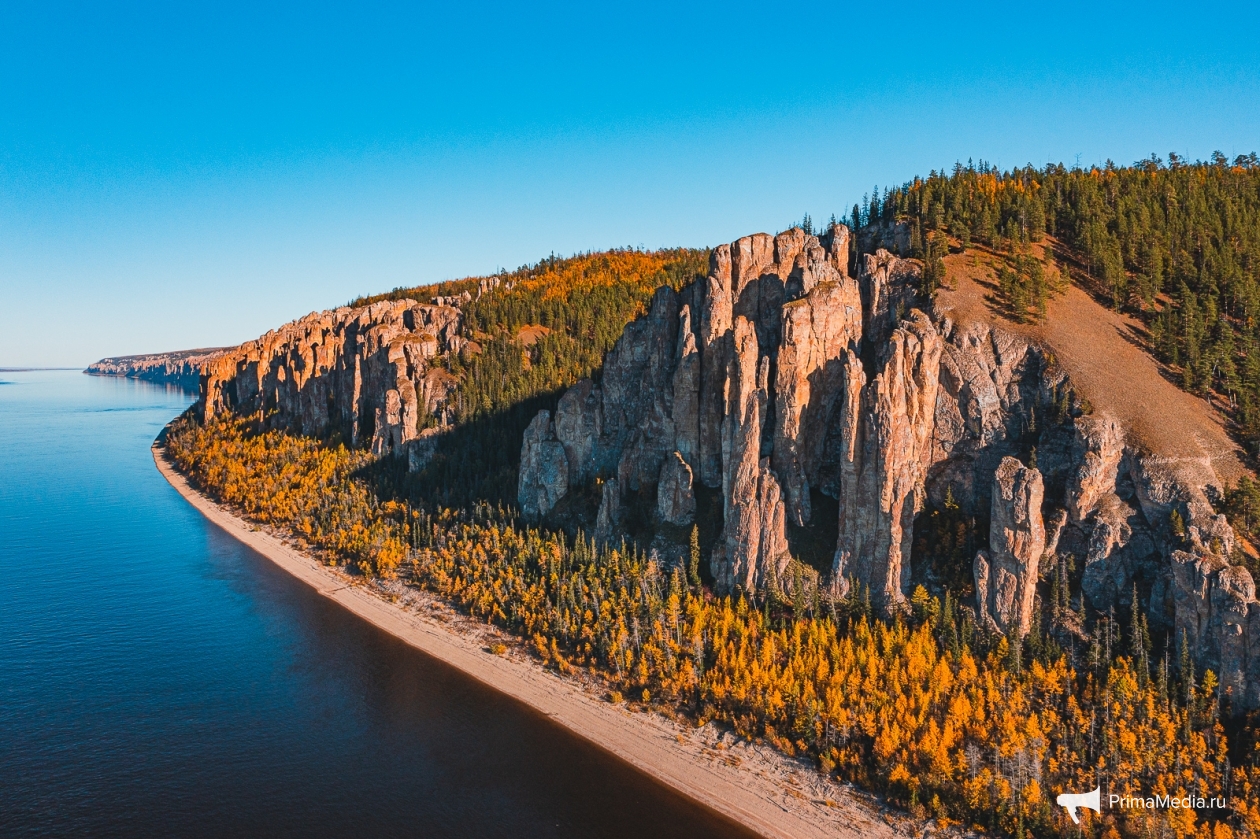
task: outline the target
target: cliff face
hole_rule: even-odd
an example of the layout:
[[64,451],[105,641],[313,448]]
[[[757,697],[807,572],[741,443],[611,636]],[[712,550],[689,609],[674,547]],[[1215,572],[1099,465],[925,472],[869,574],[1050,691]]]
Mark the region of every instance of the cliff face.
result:
[[1044,492],[1042,475],[1037,469],[1027,468],[1015,457],[1005,457],[994,476],[991,499],[990,552],[980,551],[975,558],[974,568],[977,609],[983,620],[998,632],[1026,635],[1030,627],[1039,573],[1039,564],[1045,549],[1046,535],[1042,517]]
[[88,367],[84,372],[95,375],[120,376],[176,385],[192,392],[198,392],[202,373],[206,366],[229,350],[226,348],[209,348],[156,354],[127,356],[101,359]]
[[[919,512],[950,501],[989,526],[988,548],[975,556],[976,615],[995,632],[1026,634],[1038,605],[1037,586],[1048,570],[1073,556],[1086,604],[1103,612],[1129,605],[1136,590],[1154,630],[1186,635],[1201,667],[1212,666],[1245,706],[1260,706],[1260,611],[1248,571],[1228,564],[1234,534],[1208,501],[1211,485],[1220,486],[1208,465],[1183,470],[1178,460],[1130,443],[1125,428],[1108,413],[1091,414],[1050,350],[994,322],[959,322],[916,298],[920,266],[881,249],[849,259],[849,230],[837,224],[817,238],[800,231],[746,237],[713,250],[708,277],[677,292],[661,289],[648,315],[628,327],[606,360],[601,382],[582,381],[563,394],[553,418],[541,413],[524,440],[520,478],[522,512],[542,519],[573,489],[603,479],[597,536],[616,542],[630,493],[646,496],[657,522],[676,527],[692,524],[701,490],[720,495],[720,528],[711,555],[712,576],[718,593],[780,586],[791,559],[790,530],[821,527],[815,501],[825,495],[838,506],[837,537],[828,583],[837,594],[859,584],[884,609],[901,609],[912,585],[911,555]],[[886,231],[869,241],[896,241],[896,231]],[[1173,532],[1174,509],[1186,528]]]
[[[672,561],[686,553],[686,533],[699,516],[707,527],[711,577],[719,593],[784,587],[797,539],[835,532],[828,562],[812,557],[825,586],[840,595],[857,587],[885,611],[901,610],[915,580],[934,584],[911,560],[924,509],[953,503],[988,531],[987,548],[973,558],[976,619],[997,632],[1027,633],[1048,569],[1075,567],[1074,587],[1092,610],[1126,614],[1135,593],[1153,631],[1185,637],[1201,667],[1214,667],[1237,701],[1260,707],[1260,610],[1249,573],[1228,563],[1235,536],[1209,500],[1220,486],[1210,458],[1186,458],[1136,441],[1128,420],[1088,409],[1049,346],[991,318],[954,318],[954,309],[916,299],[920,265],[880,249],[851,258],[849,229],[837,224],[818,237],[799,230],[745,237],[713,250],[707,277],[681,289],[659,288],[647,314],[629,325],[605,359],[599,379],[579,381],[532,421],[522,440],[517,501],[526,519],[572,516],[574,505],[599,502],[582,521],[599,542],[614,544],[649,521],[654,546]],[[461,337],[460,298],[389,302],[312,314],[232,350],[101,361],[98,372],[201,376],[200,416],[234,412],[307,434],[341,432],[346,440],[383,456],[405,456],[415,472],[432,456],[437,430],[452,423],[455,380],[440,362],[448,355],[477,350]],[[899,242],[896,229],[867,241]]]
[[429,363],[440,354],[459,351],[464,341],[459,335],[461,315],[457,308],[405,300],[311,314],[221,354],[205,366],[199,409],[205,420],[226,412],[267,416],[272,424],[315,436],[340,429],[352,445],[367,444],[375,454],[418,454],[422,446],[422,417],[431,416],[442,422],[451,410],[447,402],[456,382],[446,371]]

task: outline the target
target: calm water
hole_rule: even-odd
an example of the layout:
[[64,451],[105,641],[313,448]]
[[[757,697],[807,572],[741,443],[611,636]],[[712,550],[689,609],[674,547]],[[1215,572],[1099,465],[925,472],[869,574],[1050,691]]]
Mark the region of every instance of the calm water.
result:
[[532,837],[579,836],[733,836],[741,832],[527,710],[377,631],[319,597],[204,520],[155,472],[149,442],[188,402],[183,393],[140,382],[91,377],[75,372],[0,372],[0,834],[67,836],[391,836]]

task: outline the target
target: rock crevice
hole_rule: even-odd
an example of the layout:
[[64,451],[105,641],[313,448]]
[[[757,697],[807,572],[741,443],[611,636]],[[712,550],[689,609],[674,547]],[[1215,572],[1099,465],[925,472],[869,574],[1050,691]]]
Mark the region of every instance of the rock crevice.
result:
[[[989,526],[987,545],[974,556],[975,615],[991,631],[1023,636],[1033,624],[1042,567],[1060,567],[1059,556],[1075,556],[1082,599],[1101,613],[1127,605],[1137,590],[1153,627],[1186,632],[1199,662],[1221,667],[1240,702],[1260,706],[1260,627],[1250,574],[1223,559],[1233,549],[1233,532],[1211,506],[1201,480],[1189,480],[1172,465],[1128,445],[1124,428],[1111,416],[1091,414],[1049,352],[993,322],[958,325],[917,298],[921,266],[878,247],[884,241],[907,252],[900,226],[859,236],[870,249],[851,261],[849,229],[837,224],[818,237],[796,229],[774,236],[759,233],[713,249],[707,277],[678,291],[658,291],[649,314],[629,326],[606,359],[601,383],[579,382],[562,396],[552,426],[537,420],[522,445],[521,506],[526,516],[545,515],[546,502],[562,490],[602,479],[615,481],[619,503],[646,492],[653,521],[680,527],[698,520],[700,493],[720,493],[721,517],[711,542],[710,571],[717,594],[783,586],[792,558],[791,531],[818,527],[819,494],[834,498],[839,511],[829,581],[834,595],[859,590],[884,611],[902,609],[912,586],[912,551],[921,512],[953,505]],[[615,528],[606,493],[598,517],[604,529]],[[393,423],[392,404],[385,404],[384,421]]]

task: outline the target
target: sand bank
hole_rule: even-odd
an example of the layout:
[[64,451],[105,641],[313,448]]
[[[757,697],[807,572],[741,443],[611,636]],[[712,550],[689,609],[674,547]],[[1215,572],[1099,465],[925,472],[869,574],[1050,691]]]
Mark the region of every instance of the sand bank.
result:
[[400,584],[378,586],[365,584],[325,565],[271,533],[249,523],[195,490],[166,458],[164,449],[155,443],[152,453],[158,469],[177,491],[212,522],[301,581],[363,619],[425,653],[455,667],[484,684],[534,708],[567,729],[687,797],[730,818],[767,837],[886,837],[910,835],[916,825],[903,822],[847,789],[824,778],[805,761],[792,759],[769,747],[745,742],[711,725],[698,729],[681,725],[658,714],[631,710],[598,696],[598,686],[556,674],[510,646],[508,654],[496,655],[487,649],[495,639],[512,640],[494,628],[460,615],[436,598]]

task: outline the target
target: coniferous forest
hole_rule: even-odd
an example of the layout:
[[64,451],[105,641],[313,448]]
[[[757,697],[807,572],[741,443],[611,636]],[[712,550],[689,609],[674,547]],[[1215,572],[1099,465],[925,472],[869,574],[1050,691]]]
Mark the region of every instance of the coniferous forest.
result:
[[[1067,567],[1052,569],[1030,634],[1021,642],[983,631],[967,606],[971,537],[947,504],[927,525],[943,597],[915,588],[909,614],[880,617],[860,587],[835,599],[800,565],[782,591],[717,599],[707,586],[696,533],[687,567],[664,567],[635,545],[597,546],[591,539],[524,525],[513,511],[521,434],[531,418],[582,376],[597,375],[605,353],[659,285],[682,286],[707,270],[707,250],[627,251],[554,258],[493,278],[496,291],[463,301],[465,336],[477,349],[443,361],[457,381],[456,423],[434,461],[419,475],[343,443],[266,429],[254,419],[222,418],[201,425],[190,412],[174,424],[167,439],[172,458],[206,491],[262,524],[293,534],[329,563],[419,586],[517,635],[543,663],[564,673],[579,667],[606,681],[610,700],[655,707],[695,723],[713,721],[814,761],[820,770],[879,792],[917,816],[1017,836],[1058,836],[1073,827],[1050,790],[1104,788],[1122,794],[1228,797],[1224,810],[1115,811],[1110,821],[1092,820],[1085,836],[1243,836],[1260,834],[1260,766],[1257,719],[1235,715],[1221,702],[1216,674],[1196,669],[1187,651],[1152,638],[1143,615],[1095,614],[1086,609]],[[1141,318],[1148,330],[1149,348],[1186,390],[1218,397],[1252,455],[1260,442],[1260,166],[1255,156],[1190,163],[1171,155],[1126,166],[1026,168],[1005,172],[967,164],[867,196],[846,218],[858,232],[908,226],[909,255],[922,260],[925,294],[950,281],[943,257],[981,244],[1003,257],[1000,288],[1019,318],[1046,318],[1045,299],[1069,280]],[[1240,535],[1260,531],[1260,488],[1246,479],[1228,491],[1225,506]],[[360,299],[355,303],[461,294],[487,283],[483,277]],[[1036,255],[1049,236],[1067,257],[1057,266]]]
[[1260,164],[1254,154],[1229,161],[1219,154],[1209,163],[1186,163],[1173,154],[1167,164],[1155,157],[1128,167],[1107,166],[1085,170],[1053,166],[998,172],[984,164],[961,166],[874,195],[849,213],[855,228],[909,222],[911,255],[931,261],[945,247],[944,240],[964,250],[976,241],[1013,256],[1003,285],[1008,295],[1023,293],[1029,305],[1043,299],[1050,288],[1039,261],[1027,258],[1029,244],[1053,235],[1070,250],[1111,306],[1137,312],[1149,326],[1152,350],[1177,372],[1185,388],[1200,393],[1216,391],[1237,407],[1242,432],[1255,452],[1260,439]]

